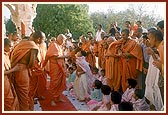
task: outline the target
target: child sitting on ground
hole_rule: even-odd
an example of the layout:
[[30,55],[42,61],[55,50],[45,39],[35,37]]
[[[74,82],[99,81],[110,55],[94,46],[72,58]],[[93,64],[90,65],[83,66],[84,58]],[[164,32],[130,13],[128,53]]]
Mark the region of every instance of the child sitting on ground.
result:
[[113,91],[111,94],[111,107],[110,111],[119,111],[118,106],[121,102],[121,99],[122,97],[120,93],[116,91]]
[[122,101],[130,102],[134,102],[135,101],[133,97],[133,95],[135,90],[136,84],[137,86],[137,81],[133,79],[129,78],[128,80],[127,78],[127,88],[125,92],[124,92],[122,96],[122,100],[120,101],[124,102]]
[[105,69],[102,69],[101,72],[101,76],[97,79],[101,81],[103,85],[107,85],[107,79],[105,75]]
[[133,96],[135,100],[135,102],[133,102],[133,107],[135,111],[150,111],[150,107],[148,103],[147,103],[145,98],[144,95],[143,90],[141,89],[137,89],[134,91],[134,95]]
[[107,106],[110,102],[111,98],[111,94],[110,96],[111,92],[111,88],[107,85],[102,85],[101,90],[101,91],[103,95],[102,101],[97,104],[95,108],[93,108],[93,111],[105,111],[109,110]]
[[91,92],[90,99],[89,103],[88,101],[87,103],[89,110],[91,110],[95,107],[96,103],[97,105],[99,101],[100,102],[102,99],[102,95],[101,90],[102,82],[98,80],[95,80],[94,84],[93,85],[93,90]]
[[99,73],[99,69],[95,67],[95,68],[92,69],[93,77],[96,81],[97,78],[98,80],[100,76]]
[[69,73],[67,83],[67,90],[69,90],[70,91],[73,87],[73,83],[76,77],[76,73],[71,66],[70,68],[69,66],[68,71]]

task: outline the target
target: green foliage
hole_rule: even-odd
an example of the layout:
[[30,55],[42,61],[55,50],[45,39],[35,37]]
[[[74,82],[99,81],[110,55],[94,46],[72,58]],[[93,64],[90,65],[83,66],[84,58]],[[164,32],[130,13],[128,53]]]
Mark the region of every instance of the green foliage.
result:
[[6,34],[8,35],[10,33],[16,32],[16,27],[12,20],[11,19],[7,19],[9,20],[5,21]]
[[[109,9],[107,13],[101,12],[95,12],[91,14],[90,15],[90,16],[93,21],[93,25],[96,30],[97,28],[97,24],[102,24],[103,26],[103,30],[107,32],[110,24],[114,22],[115,21],[117,21],[118,26],[122,28],[123,30],[125,27],[125,21],[129,20],[132,24],[139,20],[142,22],[143,27],[148,29],[149,28],[156,26],[156,23],[164,19],[159,18],[156,14],[152,13],[153,12],[150,13],[146,11],[144,11],[148,9],[144,6],[146,5],[139,5],[138,8],[132,5],[133,6],[131,6],[127,9],[125,9],[124,11],[116,12],[112,11],[114,10]],[[152,11],[155,9],[149,9]]]
[[33,26],[35,27],[35,30],[39,30],[43,31],[46,35],[47,36],[55,36],[55,37],[59,34],[65,34],[65,30],[68,28],[72,34],[74,39],[76,40],[78,39],[80,35],[84,34],[84,36],[87,32],[88,31],[93,31],[94,33],[93,24],[93,23],[88,14],[88,9],[89,9],[88,5],[82,4],[38,4],[37,7],[37,15],[33,22]]

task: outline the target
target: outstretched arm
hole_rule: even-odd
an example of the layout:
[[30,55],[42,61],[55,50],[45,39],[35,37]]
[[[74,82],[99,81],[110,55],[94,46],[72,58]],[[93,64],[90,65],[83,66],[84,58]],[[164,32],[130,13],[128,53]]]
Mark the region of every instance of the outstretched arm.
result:
[[24,66],[20,64],[18,64],[9,70],[5,70],[4,73],[6,75],[16,71],[20,71],[25,68],[24,67]]

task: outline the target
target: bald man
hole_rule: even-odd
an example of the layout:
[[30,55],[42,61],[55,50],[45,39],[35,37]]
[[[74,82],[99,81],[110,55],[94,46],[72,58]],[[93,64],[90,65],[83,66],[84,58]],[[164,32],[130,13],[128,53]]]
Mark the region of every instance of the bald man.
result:
[[56,102],[60,101],[63,102],[65,101],[63,100],[62,100],[60,96],[61,96],[62,92],[66,89],[66,68],[64,59],[68,57],[63,54],[63,51],[62,46],[65,41],[66,38],[65,35],[61,34],[60,33],[57,37],[56,41],[50,44],[50,46],[47,51],[45,61],[43,65],[43,67],[45,66],[48,60],[49,60],[50,64],[50,72],[49,70],[50,81],[49,92],[51,96],[51,104],[52,106],[56,106]]
[[16,45],[11,54],[11,66],[13,67],[17,65],[18,64],[22,65],[25,68],[21,71],[17,71],[13,73],[14,79],[14,84],[18,98],[19,102],[19,106],[21,111],[28,111],[30,110],[29,101],[29,95],[28,97],[29,91],[29,87],[30,73],[29,69],[32,68],[35,62],[35,61],[38,57],[39,49],[37,45],[37,44],[41,44],[43,38],[42,33],[41,31],[36,31],[33,36],[32,40],[22,40],[21,42]]

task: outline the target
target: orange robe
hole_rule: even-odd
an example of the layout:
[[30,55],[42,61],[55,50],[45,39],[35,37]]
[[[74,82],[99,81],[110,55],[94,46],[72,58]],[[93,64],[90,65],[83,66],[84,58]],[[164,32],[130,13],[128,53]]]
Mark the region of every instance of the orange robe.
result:
[[93,51],[94,46],[90,44],[90,49],[88,50],[90,50],[87,56],[88,63],[89,63],[92,68],[95,68],[96,66],[96,59],[95,55]]
[[39,75],[37,73],[38,63],[36,60],[33,67],[31,70],[33,69],[35,70],[31,71],[31,75],[29,77],[29,107],[32,112],[34,108],[34,99],[37,89],[38,84],[39,80],[38,82],[38,77]]
[[86,60],[89,64],[91,67],[95,67],[96,65],[95,64],[96,62],[95,55],[92,54],[94,53],[90,50],[91,42],[92,41],[89,41],[85,43],[82,43],[82,50],[86,51],[87,53]]
[[29,100],[30,108],[32,111],[34,108],[34,97],[36,97],[40,98],[40,96],[44,96],[43,95],[46,90],[47,77],[45,73],[43,72],[45,71],[39,68],[42,68],[42,63],[44,62],[47,49],[46,50],[46,45],[44,42],[40,44],[39,47],[39,52],[40,50],[39,54],[40,58],[39,59],[41,60],[36,60],[33,67],[31,68],[32,72],[31,70],[32,75],[30,77],[29,92],[30,102]]
[[98,43],[94,43],[93,52],[97,58],[98,54],[95,53],[98,53]]
[[101,69],[102,67],[102,57],[104,50],[102,45],[104,41],[105,40],[102,40],[98,42],[98,64]]
[[[19,110],[19,105],[17,96],[15,90],[11,81],[9,78],[9,75],[4,75],[4,111],[15,111]],[[11,65],[10,64],[9,56],[7,52],[4,52],[4,68],[6,71],[10,69]]]
[[137,73],[138,71],[142,71],[143,59],[143,55],[142,50],[140,46],[140,45],[137,44],[137,42],[131,39],[130,39],[124,44],[126,45],[122,44],[121,47],[122,53],[129,53],[135,57],[131,57],[127,59],[128,58],[123,57],[119,58],[121,59],[122,67],[122,69],[121,74],[122,78],[121,82],[122,80],[122,87],[123,91],[125,91],[127,87],[126,82],[127,84],[127,80],[128,78],[132,78],[136,80],[137,80]]
[[55,42],[53,43],[51,43],[50,46],[47,51],[46,56],[46,60],[49,60],[50,64],[50,72],[49,70],[50,80],[49,92],[51,95],[51,99],[55,101],[57,101],[58,98],[60,98],[60,96],[62,93],[66,88],[66,71],[65,67],[66,68],[64,59],[56,59],[55,56],[61,56],[63,55],[63,51],[62,46],[58,44]]
[[95,57],[95,65],[98,69],[99,66],[98,63],[98,42],[94,43],[93,49],[93,53]]
[[102,59],[101,64],[101,68],[104,69],[105,69],[106,61],[105,54],[107,53],[107,49],[102,48],[104,49],[104,52],[102,54],[101,61]]
[[[46,89],[47,80],[47,76],[45,72],[44,71],[43,69],[42,74],[39,75],[38,80],[39,81],[38,84],[37,93],[37,97],[42,96],[42,95]],[[44,63],[47,50],[47,47],[45,42],[44,42],[39,45],[39,46],[41,58],[40,63],[39,64],[41,68],[43,63]]]
[[40,96],[43,96],[45,91],[46,91],[46,85],[47,81],[46,79],[46,75],[43,70],[39,69],[40,68],[41,68],[38,63],[37,61],[36,61],[33,67],[32,69],[31,67],[31,76],[29,76],[29,82],[30,80],[29,85],[29,99],[30,97],[29,102],[30,110],[32,110],[33,112],[34,106],[34,98],[36,97],[40,98]]
[[75,52],[74,51],[70,51],[69,53],[68,51],[68,54],[72,60],[72,63],[76,63],[76,59]]
[[[22,65],[24,65],[24,69],[21,71],[14,72],[13,76],[14,78],[14,84],[18,98],[20,106],[19,104],[19,106],[21,111],[25,111],[30,110],[29,105],[29,95],[28,97],[29,91],[29,76],[30,74],[28,65],[24,64]],[[21,41],[13,50],[11,54],[11,66],[14,67],[17,63],[22,64],[20,61],[26,58],[24,57],[29,53],[31,49],[38,50],[38,46],[36,45],[34,41]]]
[[115,91],[119,91],[119,90],[121,83],[121,62],[119,58],[120,57],[113,57],[114,54],[118,54],[118,53],[116,46],[120,43],[118,41],[111,43],[108,48],[107,51],[106,55],[108,55],[110,56],[105,58],[106,60],[105,68],[106,72],[105,70],[105,75],[107,78],[107,83],[112,89],[113,87]]

